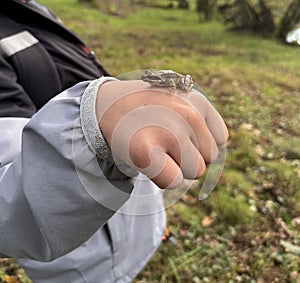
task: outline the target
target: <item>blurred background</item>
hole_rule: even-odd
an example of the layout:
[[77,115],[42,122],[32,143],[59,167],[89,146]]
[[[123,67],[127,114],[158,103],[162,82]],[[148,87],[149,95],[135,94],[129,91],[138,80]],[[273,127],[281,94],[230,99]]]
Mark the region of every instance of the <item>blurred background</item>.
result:
[[[40,0],[49,8],[71,29],[80,35],[92,48],[102,63],[113,76],[140,69],[172,69],[177,72],[191,74],[198,85],[203,88],[225,120],[231,136],[227,146],[227,157],[224,169],[217,187],[207,199],[199,201],[199,188],[191,189],[175,204],[168,208],[169,228],[173,235],[170,241],[163,244],[135,282],[192,282],[258,282],[300,282],[300,60],[300,0],[275,1],[271,0],[182,0],[175,1],[160,0]],[[10,283],[31,282],[12,260],[4,259],[0,261],[0,282]]]

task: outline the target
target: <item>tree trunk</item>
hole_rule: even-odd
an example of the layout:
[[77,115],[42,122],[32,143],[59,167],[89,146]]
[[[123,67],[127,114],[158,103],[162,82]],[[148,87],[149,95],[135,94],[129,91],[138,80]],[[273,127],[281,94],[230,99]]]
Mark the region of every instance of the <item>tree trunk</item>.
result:
[[187,0],[179,0],[178,7],[178,8],[183,9],[189,9],[189,2],[188,4]]
[[300,0],[293,0],[285,12],[285,13],[280,22],[278,30],[278,35],[281,39],[285,40],[286,37],[288,33],[289,32],[294,28],[296,24],[300,22]]
[[237,5],[239,6],[240,18],[241,22],[240,24],[242,28],[248,29],[252,29],[254,20],[253,22],[254,15],[252,9],[247,0],[237,0]]
[[197,0],[196,5],[196,9],[198,14],[203,13],[206,21],[209,21],[212,17],[213,10],[216,3],[216,0]]
[[275,29],[275,25],[273,16],[271,11],[269,7],[266,5],[264,0],[260,0],[259,2],[260,8],[260,19],[259,23],[261,27],[261,30],[271,34],[273,33]]

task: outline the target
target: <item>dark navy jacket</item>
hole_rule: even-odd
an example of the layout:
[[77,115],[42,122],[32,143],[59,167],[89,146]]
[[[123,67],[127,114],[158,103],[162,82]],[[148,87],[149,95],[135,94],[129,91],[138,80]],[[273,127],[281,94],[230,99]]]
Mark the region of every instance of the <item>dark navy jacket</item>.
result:
[[109,75],[103,67],[97,60],[88,46],[76,35],[65,27],[57,17],[44,7],[40,8],[30,1],[12,0],[0,0],[0,117],[10,116],[19,117],[30,117],[39,109],[51,98],[62,91],[81,81],[95,79],[103,75]]

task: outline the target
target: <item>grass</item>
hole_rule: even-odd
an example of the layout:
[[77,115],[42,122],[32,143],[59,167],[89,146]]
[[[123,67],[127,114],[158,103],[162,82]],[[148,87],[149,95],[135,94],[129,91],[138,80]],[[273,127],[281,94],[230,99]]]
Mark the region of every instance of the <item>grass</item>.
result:
[[[182,73],[190,73],[198,84],[207,92],[228,125],[231,136],[227,146],[227,159],[221,178],[215,191],[204,201],[198,201],[199,188],[191,190],[167,210],[170,228],[177,242],[163,244],[135,282],[192,282],[300,282],[300,258],[296,251],[300,244],[300,227],[297,221],[300,215],[300,111],[300,49],[282,44],[271,38],[262,38],[246,33],[231,33],[219,22],[199,23],[196,13],[190,11],[144,8],[125,9],[118,17],[104,13],[102,9],[80,4],[75,0],[43,0],[43,2],[62,18],[66,25],[79,34],[89,43],[105,67],[114,75],[145,68],[172,69]],[[6,268],[4,264],[0,272],[0,282],[8,282]],[[286,249],[285,241],[291,245],[291,249]],[[24,276],[20,276],[20,282],[25,282]]]

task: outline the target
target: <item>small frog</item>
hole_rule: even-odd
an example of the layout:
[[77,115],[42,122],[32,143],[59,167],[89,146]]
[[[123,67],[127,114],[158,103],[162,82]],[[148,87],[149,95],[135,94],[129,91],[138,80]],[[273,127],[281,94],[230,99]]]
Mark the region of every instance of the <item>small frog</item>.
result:
[[180,89],[185,91],[186,92],[190,91],[193,87],[193,81],[191,76],[189,75],[182,75],[171,70],[146,70],[144,74],[142,76],[142,80],[149,83],[153,86],[162,87],[168,87],[172,90]]

